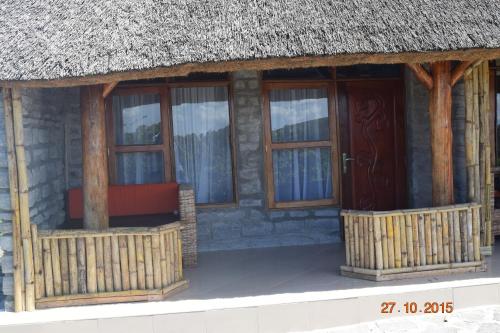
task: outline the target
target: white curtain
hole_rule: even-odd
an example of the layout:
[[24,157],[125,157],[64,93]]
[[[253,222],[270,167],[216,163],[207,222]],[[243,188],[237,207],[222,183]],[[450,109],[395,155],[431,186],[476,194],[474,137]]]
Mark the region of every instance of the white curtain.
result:
[[163,158],[163,152],[139,152],[135,153],[117,153],[117,178],[119,184],[136,184],[157,183],[161,183],[164,181]]
[[180,183],[188,183],[194,186],[197,203],[218,203],[231,202],[233,198],[232,172],[228,98],[228,92],[226,87],[191,87],[187,88],[172,88],[172,110],[174,137],[176,180]]
[[[270,91],[270,98],[272,137],[273,142],[292,142],[329,140],[328,109],[328,101],[326,89],[282,89]],[[300,148],[295,149],[273,150],[273,167],[275,194],[275,201],[316,200],[332,197],[331,161],[329,148]]]

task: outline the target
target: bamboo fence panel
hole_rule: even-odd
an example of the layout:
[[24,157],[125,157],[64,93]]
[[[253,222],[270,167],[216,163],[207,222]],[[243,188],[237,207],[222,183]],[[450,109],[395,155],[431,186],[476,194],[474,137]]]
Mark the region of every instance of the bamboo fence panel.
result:
[[354,268],[363,270],[380,272],[389,271],[393,274],[399,271],[406,273],[413,271],[431,270],[433,265],[442,270],[447,264],[450,268],[461,262],[461,267],[466,267],[468,262],[475,267],[480,265],[482,258],[480,250],[480,205],[472,203],[441,207],[380,212],[371,212],[346,210],[341,213],[344,221],[346,256],[346,265],[341,269],[348,270]]
[[32,226],[36,296],[36,306],[40,308],[63,305],[72,305],[155,299],[160,299],[188,283],[183,279],[181,238],[179,222],[163,226],[152,228],[112,228],[104,231],[82,230],[69,230],[37,231],[36,226]]

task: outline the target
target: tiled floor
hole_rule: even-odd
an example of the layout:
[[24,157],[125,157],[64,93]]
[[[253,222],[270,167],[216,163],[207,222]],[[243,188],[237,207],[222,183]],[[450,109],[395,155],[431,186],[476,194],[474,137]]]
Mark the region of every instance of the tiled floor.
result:
[[493,257],[488,258],[488,272],[381,282],[373,282],[339,276],[339,267],[344,261],[343,244],[331,245],[275,248],[206,253],[200,254],[198,267],[185,271],[186,278],[190,280],[190,288],[162,302],[116,304],[42,310],[29,313],[0,313],[0,332],[14,333],[51,332],[93,333],[130,332],[150,333],[169,332],[278,332],[307,331],[371,321],[381,318],[380,306],[383,301],[392,300],[401,304],[410,300],[422,304],[426,301],[454,302],[456,309],[479,305],[500,304],[500,254],[497,250]]

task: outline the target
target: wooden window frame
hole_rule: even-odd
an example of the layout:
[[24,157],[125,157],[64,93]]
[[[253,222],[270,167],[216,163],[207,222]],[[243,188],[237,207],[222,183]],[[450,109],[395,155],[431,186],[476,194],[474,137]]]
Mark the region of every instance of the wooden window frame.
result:
[[[117,87],[113,91],[105,100],[106,106],[106,116],[108,155],[108,166],[111,184],[117,184],[117,170],[116,165],[117,153],[142,152],[163,152],[164,170],[164,182],[171,182],[176,181],[175,162],[175,157],[173,143],[174,138],[171,96],[171,89],[176,88],[213,87],[227,87],[228,95],[230,146],[232,174],[232,183],[233,199],[231,202],[219,203],[207,203],[195,204],[200,208],[223,207],[237,207],[239,200],[238,194],[235,134],[235,123],[233,101],[233,90],[230,80],[221,80],[219,81],[199,81],[144,84],[131,84]],[[160,97],[161,130],[162,144],[152,145],[116,145],[112,105],[112,100],[113,96],[117,96],[136,95],[137,94],[158,94]]]
[[[271,81],[263,81],[262,89],[263,111],[264,155],[264,168],[266,176],[266,195],[268,208],[272,209],[293,208],[300,208],[326,206],[331,206],[340,207],[340,151],[339,149],[337,103],[335,96],[336,88],[335,80],[273,80]],[[326,89],[328,101],[329,131],[329,140],[319,141],[308,141],[288,142],[272,143],[271,114],[269,95],[271,90],[282,89],[294,89]],[[311,200],[284,201],[280,202],[275,201],[274,174],[272,156],[273,150],[296,149],[298,148],[329,148],[330,152],[332,183],[332,197],[327,199]]]

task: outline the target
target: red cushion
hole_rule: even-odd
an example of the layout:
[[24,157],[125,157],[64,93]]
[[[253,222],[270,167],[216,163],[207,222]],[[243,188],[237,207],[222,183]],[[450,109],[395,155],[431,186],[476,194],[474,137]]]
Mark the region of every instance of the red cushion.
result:
[[[109,216],[126,216],[171,213],[179,209],[178,196],[179,185],[176,183],[168,183],[164,184],[151,184],[129,185],[112,185],[108,187]],[[76,219],[83,218],[83,195],[81,187],[68,190],[68,197],[69,215],[71,219]]]

